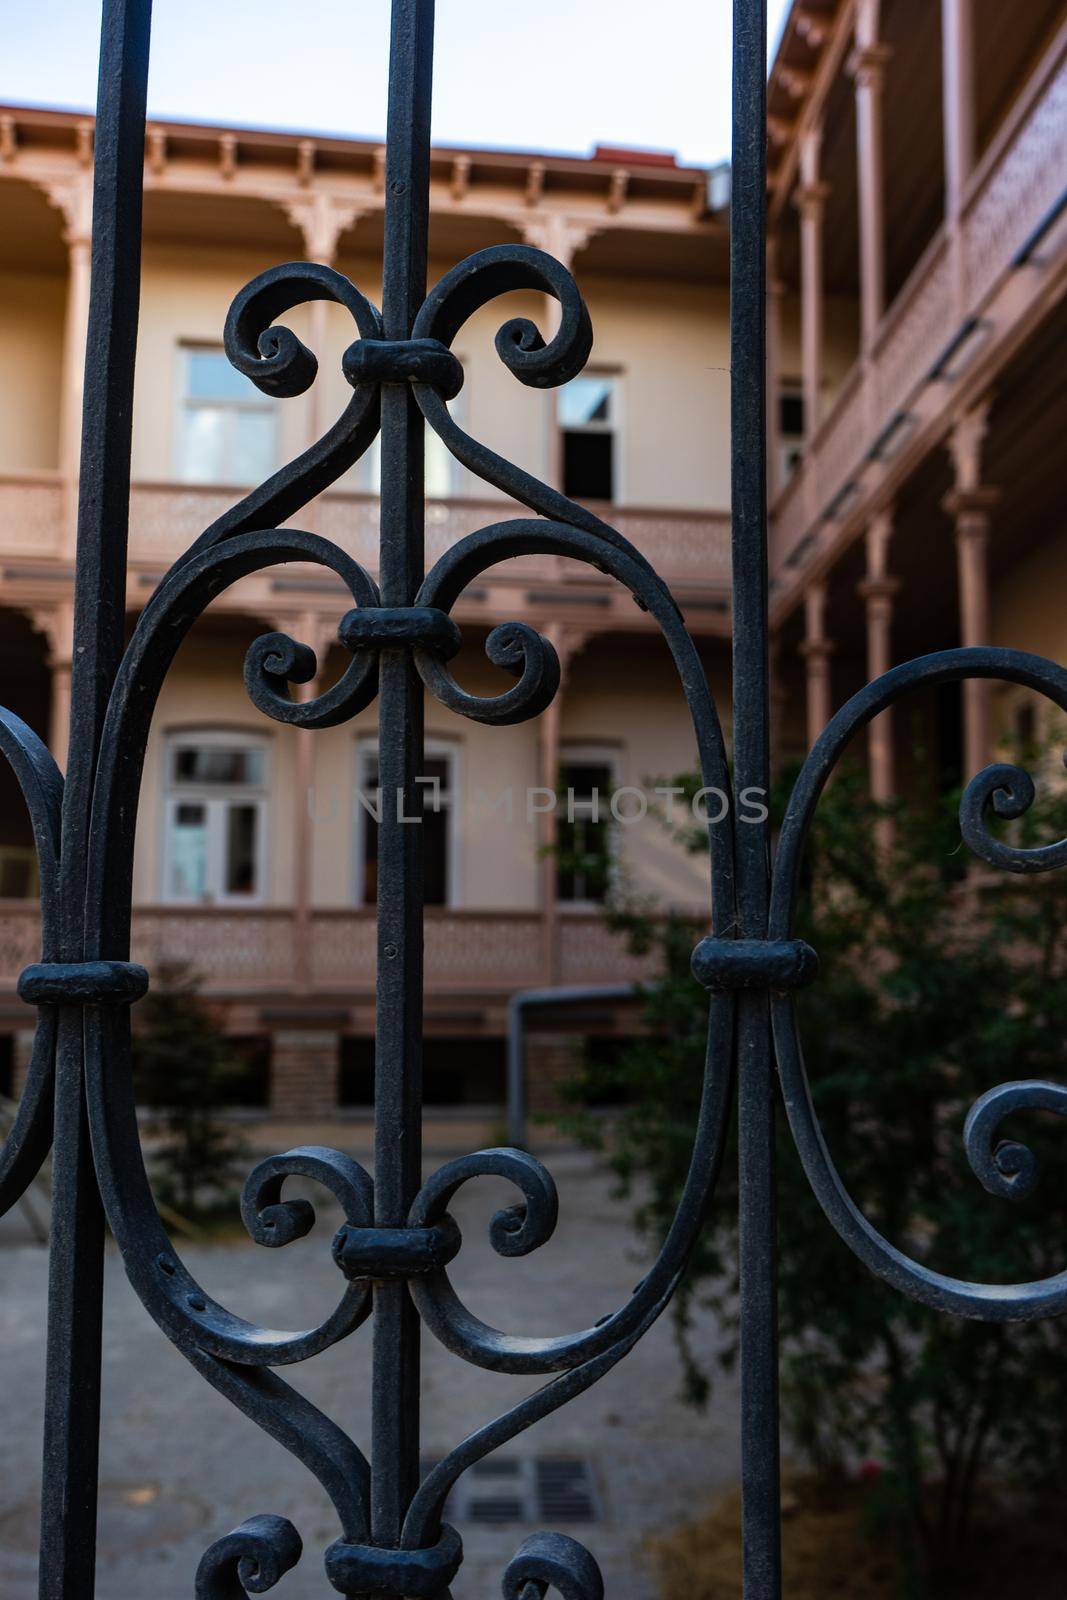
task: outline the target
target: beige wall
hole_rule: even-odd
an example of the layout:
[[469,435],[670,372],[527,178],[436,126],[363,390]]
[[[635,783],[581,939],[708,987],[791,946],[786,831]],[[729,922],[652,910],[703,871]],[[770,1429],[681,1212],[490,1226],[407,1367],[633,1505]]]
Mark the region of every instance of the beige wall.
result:
[[[590,364],[619,374],[619,503],[724,510],[729,498],[728,371],[728,302],[725,290],[676,284],[668,290],[639,281],[583,278],[579,256],[575,271],[590,308],[595,341]],[[256,255],[148,244],[146,248],[135,404],[133,478],[158,482],[174,476],[177,408],[180,396],[180,348],[183,341],[219,342],[232,295],[271,262]],[[468,377],[453,410],[462,427],[503,456],[542,478],[549,477],[554,393],[523,387],[498,360],[493,343],[496,331],[509,317],[526,316],[545,327],[545,297],[529,293],[504,296],[475,314],[460,332],[456,347]],[[341,372],[340,356],[357,334],[344,308],[327,307],[328,348],[319,352],[322,426],[341,413],[351,393]],[[304,396],[279,403],[282,460],[297,454],[309,439],[309,399]],[[380,270],[369,258],[350,257],[341,268],[375,304],[380,300]],[[452,493],[491,497],[495,491],[455,465]],[[309,310],[304,306],[283,318],[301,338],[309,340]],[[370,467],[364,461],[344,477],[344,487],[370,488]],[[449,264],[441,261],[431,266],[430,282],[443,275]]]
[[1046,539],[997,577],[991,588],[992,618],[992,641],[995,645],[1027,650],[1055,661],[1067,660],[1067,615],[1063,603],[1065,521],[1064,528]]
[[[152,727],[142,787],[135,872],[135,901],[141,905],[160,902],[166,741],[169,734],[194,728],[232,728],[267,738],[269,749],[269,842],[265,905],[289,905],[293,896],[297,806],[309,803],[296,792],[296,732],[261,715],[248,701],[241,678],[245,641],[215,638],[202,630],[187,641],[165,683]],[[540,901],[539,822],[527,814],[527,790],[540,784],[538,723],[492,728],[454,715],[429,700],[426,719],[427,741],[445,743],[457,756],[455,905],[470,909],[535,909]],[[588,659],[576,658],[562,696],[561,755],[590,744],[610,751],[620,784],[650,790],[695,766],[695,745],[686,704],[665,648],[652,639],[643,644],[605,640]],[[355,786],[359,741],[377,739],[377,706],[372,706],[349,724],[312,733],[312,903],[322,908],[353,905],[357,883]],[[680,848],[661,821],[652,816],[618,829],[619,857],[628,884],[662,904],[699,908],[706,898],[707,863]],[[472,693],[498,693],[510,681],[472,658],[457,674]],[[712,664],[712,685],[721,706],[726,702],[726,655]],[[344,664],[336,652],[327,665],[331,681]],[[501,799],[506,789],[514,795],[510,817]]]
[[[618,784],[647,791],[651,804],[663,807],[667,800],[653,796],[652,790],[696,769],[696,743],[686,702],[665,645],[652,639],[638,647],[625,640],[604,640],[573,665],[564,695],[561,720],[562,755],[586,745],[602,748],[614,758]],[[686,852],[660,818],[651,813],[642,820],[620,826],[617,833],[618,857],[623,879],[639,893],[653,895],[660,906],[699,907],[707,903],[708,870],[706,858]],[[705,667],[724,723],[729,709],[726,650]],[[635,796],[619,803],[624,816],[639,809]],[[678,821],[686,817],[679,801]]]
[[[591,311],[595,341],[590,364],[618,374],[618,499],[622,504],[723,510],[729,499],[728,296],[723,288],[583,276],[580,254],[574,270]],[[287,252],[275,248],[254,252],[150,242],[145,246],[135,402],[133,479],[158,483],[175,477],[182,342],[219,342],[231,299],[244,284]],[[65,286],[63,275],[7,273],[0,280],[0,471],[56,466]],[[499,362],[493,342],[497,328],[511,316],[526,316],[545,327],[545,298],[536,293],[507,295],[475,314],[461,332],[456,347],[467,371],[467,382],[453,409],[461,425],[500,454],[544,479],[551,476],[553,393],[525,388]],[[328,426],[351,397],[340,368],[340,355],[356,334],[344,308],[329,306],[326,315],[328,337],[318,377],[320,427]],[[311,411],[308,395],[280,402],[279,460],[290,460],[308,443]],[[376,304],[380,299],[380,267],[369,257],[349,256],[339,265]],[[454,494],[493,497],[494,491],[456,464],[451,488]],[[283,319],[305,340],[310,339],[310,310],[302,306]],[[368,461],[347,473],[343,487],[368,489],[372,484]],[[450,262],[431,263],[430,282],[444,274]]]
[[[135,480],[163,481],[175,476],[176,419],[181,390],[181,341],[221,343],[224,323],[233,296],[247,281],[273,263],[267,256],[229,254],[200,247],[192,249],[145,246],[135,391],[132,472]],[[306,397],[298,397],[279,407],[282,461],[299,452],[306,434]],[[294,332],[306,337],[307,308],[299,308],[290,319]]]
[[[1063,604],[1066,524],[998,575],[991,588],[992,642],[998,646],[1025,650],[1058,663],[1067,662],[1067,616]],[[994,723],[999,734],[1011,737],[1016,709],[1023,702],[1034,704],[1035,726],[1040,737],[1062,737],[1066,722],[1050,701],[1021,687],[993,684]]]
[[583,279],[580,256],[574,271],[587,300],[594,329],[594,344],[590,365],[618,370],[621,418],[621,480],[618,500],[623,504],[723,510],[729,506],[729,350],[728,295],[725,289],[676,283]]
[[0,271],[0,472],[57,469],[66,283],[64,275],[40,270],[24,272]]

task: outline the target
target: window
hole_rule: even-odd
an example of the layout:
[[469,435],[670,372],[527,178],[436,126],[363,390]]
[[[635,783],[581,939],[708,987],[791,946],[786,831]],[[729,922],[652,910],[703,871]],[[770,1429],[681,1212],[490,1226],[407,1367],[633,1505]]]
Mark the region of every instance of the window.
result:
[[786,381],[779,392],[779,480],[783,485],[789,481],[801,461],[805,442],[805,426],[803,392],[799,384]]
[[566,755],[560,769],[560,804],[557,826],[557,897],[560,902],[581,903],[600,903],[605,900],[610,883],[614,851],[613,824],[610,806],[615,784],[615,770],[612,756],[601,752],[576,750]]
[[163,901],[178,904],[215,903],[234,905],[258,903],[263,894],[266,823],[266,748],[261,741],[230,733],[207,731],[173,736],[168,745],[163,864]]
[[[459,465],[438,435],[427,425],[425,431],[425,449],[424,462],[425,492],[427,499],[445,499],[456,492],[456,475]],[[379,433],[367,453],[369,492],[376,495],[381,495],[381,438]]]
[[[429,905],[454,905],[458,903],[458,878],[454,811],[456,751],[442,742],[428,741],[423,766],[423,777],[418,786],[421,803],[415,815],[420,815],[423,830],[425,903]],[[374,905],[377,896],[378,824],[384,804],[396,805],[396,796],[382,796],[379,786],[378,746],[370,741],[361,741],[357,753],[356,857],[357,867],[356,899],[359,904]]]
[[616,497],[615,435],[617,423],[617,391],[615,378],[609,375],[585,374],[564,385],[558,392],[557,415],[561,437],[563,490],[571,498],[613,501]]
[[[424,467],[425,493],[428,499],[444,499],[461,492],[459,474],[462,470],[461,465],[451,454],[442,440],[427,423],[425,428]],[[381,438],[379,433],[363,459],[366,463],[364,480],[371,494],[379,495],[381,491]],[[460,426],[464,425],[468,392],[466,384],[458,396],[448,403],[448,409],[453,418]]]
[[270,475],[277,465],[277,402],[262,393],[230,364],[222,348],[189,344],[181,348],[181,391],[177,444],[177,474],[182,481],[199,483],[258,484]]

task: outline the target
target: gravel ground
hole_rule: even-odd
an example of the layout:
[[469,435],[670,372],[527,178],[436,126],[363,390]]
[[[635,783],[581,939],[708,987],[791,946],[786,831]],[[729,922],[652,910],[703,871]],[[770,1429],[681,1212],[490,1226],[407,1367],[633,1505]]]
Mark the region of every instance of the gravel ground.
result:
[[[305,1557],[274,1591],[281,1600],[321,1600],[328,1591],[320,1553],[339,1533],[330,1505],[305,1469],[213,1391],[159,1333],[128,1287],[117,1253],[109,1247],[105,1312],[99,1600],[190,1600],[197,1563],[207,1544],[254,1512],[288,1515],[304,1537]],[[599,1515],[589,1524],[556,1524],[588,1545],[603,1567],[609,1600],[654,1600],[656,1590],[644,1553],[645,1540],[701,1508],[715,1491],[738,1476],[737,1396],[729,1379],[719,1381],[710,1413],[696,1414],[679,1399],[681,1372],[668,1320],[663,1318],[624,1361],[591,1390],[504,1448],[502,1456],[522,1464],[543,1456],[584,1461],[591,1471]],[[490,1250],[484,1229],[492,1210],[515,1194],[496,1179],[467,1184],[453,1207],[466,1241],[452,1271],[457,1286],[476,1312],[502,1328],[541,1334],[585,1327],[625,1301],[644,1268],[625,1207],[589,1155],[557,1147],[547,1156],[562,1196],[559,1228],[550,1244],[524,1260],[504,1260]],[[0,1222],[0,1331],[5,1355],[4,1426],[0,1434],[0,1592],[6,1600],[35,1600],[46,1261],[16,1213]],[[184,1247],[181,1254],[201,1283],[235,1311],[272,1326],[311,1325],[336,1299],[339,1281],[328,1247],[340,1214],[324,1207],[310,1238],[274,1253],[242,1241]],[[462,1363],[428,1337],[424,1344],[423,1444],[427,1456],[441,1455],[473,1428],[539,1385],[533,1380],[486,1373]],[[343,1343],[285,1376],[367,1447],[371,1323]],[[454,1590],[456,1600],[489,1600],[499,1594],[502,1570],[523,1538],[541,1524],[532,1512],[486,1526],[457,1508],[467,1558]],[[443,1156],[461,1129],[428,1129],[427,1145]],[[359,1155],[366,1130],[334,1128],[331,1135]],[[716,1332],[707,1320],[696,1328],[698,1347],[711,1350]]]

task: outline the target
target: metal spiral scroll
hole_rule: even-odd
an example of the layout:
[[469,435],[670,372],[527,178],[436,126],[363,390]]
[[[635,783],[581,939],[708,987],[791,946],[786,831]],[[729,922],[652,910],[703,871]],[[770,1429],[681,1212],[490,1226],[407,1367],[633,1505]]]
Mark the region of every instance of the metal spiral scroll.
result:
[[[1067,1269],[1037,1281],[1008,1284],[974,1284],[936,1272],[897,1249],[860,1213],[835,1166],[818,1124],[805,1069],[794,1000],[785,994],[772,997],[772,1020],[780,1078],[794,1139],[810,1184],[825,1213],[849,1248],[875,1273],[912,1298],[939,1310],[986,1321],[1036,1320],[1067,1311]],[[856,732],[909,691],[968,679],[991,678],[1018,684],[1042,693],[1067,713],[1067,671],[1041,657],[1014,650],[985,647],[956,649],[928,655],[891,670],[856,694],[831,720],[804,762],[784,818],[773,875],[770,926],[771,940],[790,938],[804,847],[820,795],[841,753]],[[968,1115],[963,1132],[966,1156],[979,1181],[995,1196],[1019,1200],[1031,1191],[1038,1178],[1036,1159],[1027,1146],[1012,1141],[994,1142],[1001,1121],[1022,1111],[1044,1110],[1067,1117],[1067,1086],[1043,1081],[1005,1083],[983,1094]],[[995,764],[980,772],[966,787],[960,805],[961,832],[972,853],[989,865],[1018,873],[1044,872],[1067,864],[1067,840],[1032,849],[1008,845],[989,832],[987,819],[990,808],[1002,819],[1019,818],[1034,801],[1035,789],[1029,774],[1015,766]]]
[[[481,1323],[457,1297],[446,1268],[463,1243],[447,1207],[462,1184],[486,1174],[510,1180],[519,1198],[492,1220],[489,1242],[504,1258],[523,1255],[549,1242],[558,1212],[555,1185],[539,1161],[519,1150],[486,1150],[449,1163],[426,1181],[403,1228],[376,1227],[373,1181],[359,1164],[336,1149],[302,1147],[259,1163],[246,1182],[241,1210],[250,1238],[266,1248],[280,1248],[308,1234],[316,1216],[310,1202],[284,1198],[288,1178],[310,1179],[330,1191],[345,1215],[332,1249],[344,1281],[335,1308],[317,1326],[297,1332],[261,1327],[236,1315],[205,1291],[182,1262],[156,1210],[140,1149],[133,1080],[129,1001],[144,990],[144,973],[129,965],[134,831],[145,751],[159,692],[179,646],[212,599],[243,576],[285,561],[315,562],[340,576],[354,603],[337,630],[349,662],[334,683],[308,700],[293,699],[290,685],[311,682],[319,666],[310,647],[279,632],[258,637],[246,654],[244,678],[252,703],[274,720],[311,729],[338,725],[373,703],[381,649],[408,647],[429,692],[455,713],[491,724],[522,722],[546,709],[560,685],[559,661],[550,643],[525,623],[504,623],[489,634],[485,652],[516,681],[498,695],[476,696],[462,688],[447,664],[461,642],[450,612],[468,584],[487,568],[510,557],[545,551],[587,562],[616,578],[657,621],[673,656],[693,720],[704,783],[729,794],[730,780],[717,713],[697,654],[670,593],[644,557],[607,524],[474,441],[454,424],[446,404],[464,379],[450,345],[470,313],[500,294],[526,287],[548,292],[561,302],[560,326],[550,342],[525,318],[505,323],[495,341],[501,358],[520,381],[541,388],[569,380],[585,365],[592,337],[588,314],[571,275],[542,251],[507,246],[480,252],[450,272],[428,296],[408,341],[385,341],[378,310],[339,272],[300,262],[263,273],[235,297],[224,339],[231,362],[265,392],[281,397],[303,393],[315,378],[317,359],[277,318],[306,300],[327,298],[349,309],[360,335],[341,360],[354,397],[325,436],[219,519],[174,563],[143,611],[115,678],[100,744],[86,873],[86,902],[103,908],[76,979],[92,989],[85,1011],[86,1082],[95,1167],[106,1212],[134,1290],[166,1335],[206,1379],[309,1468],[335,1504],[341,1535],[324,1556],[329,1582],[347,1595],[445,1596],[463,1557],[459,1536],[441,1520],[446,1497],[462,1470],[596,1381],[631,1349],[671,1298],[714,1187],[729,1102],[733,1002],[725,990],[710,999],[707,1064],[691,1168],[672,1228],[653,1266],[627,1302],[584,1331],[532,1339]],[[427,1328],[458,1357],[493,1370],[553,1374],[546,1386],[458,1445],[431,1471],[409,1506],[399,1550],[371,1544],[368,1463],[351,1439],[273,1370],[303,1361],[352,1334],[372,1312],[375,1282],[404,1278]],[[429,423],[464,464],[541,515],[477,529],[456,543],[426,576],[413,607],[384,609],[375,581],[338,546],[311,533],[271,525],[291,516],[359,458],[379,430],[381,384],[409,382]],[[50,1141],[56,995],[76,980],[56,963],[54,920],[62,779],[37,735],[7,713],[0,716],[0,749],[15,770],[33,819],[42,883],[42,964],[24,974],[20,992],[39,1003],[38,1033],[18,1121],[0,1159],[0,1206],[10,1205],[37,1170]],[[207,1550],[196,1575],[196,1600],[228,1600],[273,1589],[301,1556],[301,1538],[286,1518],[255,1515]],[[504,1595],[519,1600],[553,1591],[567,1600],[602,1600],[603,1580],[588,1550],[558,1533],[527,1539],[503,1575]],[[733,843],[729,828],[709,828],[714,937],[725,940],[733,922]]]
[[[58,916],[60,818],[64,782],[54,759],[38,735],[16,715],[0,707],[0,751],[17,780],[31,820],[40,881],[42,962],[55,961],[58,951],[56,923]],[[29,1066],[15,1119],[0,1152],[0,1216],[15,1205],[38,1174],[52,1144],[56,1034],[56,1014],[54,1006],[40,1006]]]
[[[896,1250],[859,1213],[832,1164],[811,1105],[790,988],[813,977],[813,956],[790,937],[802,851],[819,795],[840,752],[859,727],[910,689],[973,676],[999,677],[1043,691],[1067,711],[1067,673],[1033,656],[998,650],[961,650],[923,658],[869,685],[834,718],[804,764],[781,832],[767,943],[734,939],[734,841],[730,826],[709,827],[712,929],[693,962],[710,991],[707,1057],[691,1166],[673,1223],[656,1260],[628,1301],[584,1330],[540,1339],[489,1326],[465,1307],[447,1272],[463,1241],[447,1208],[462,1185],[484,1175],[509,1180],[518,1199],[493,1217],[489,1243],[506,1259],[548,1244],[559,1208],[554,1182],[541,1163],[520,1150],[485,1150],[448,1163],[424,1183],[402,1228],[375,1227],[373,1181],[358,1163],[337,1150],[307,1146],[261,1162],[246,1180],[241,1212],[252,1240],[279,1249],[311,1231],[314,1208],[283,1195],[289,1177],[322,1184],[344,1211],[332,1254],[345,1280],[336,1306],[318,1326],[298,1332],[263,1328],[235,1315],[204,1291],[181,1261],[157,1213],[144,1167],[136,1121],[128,1003],[91,1003],[85,1010],[86,1076],[95,1165],[107,1214],[134,1289],[164,1332],[207,1380],[309,1468],[332,1499],[342,1532],[325,1556],[328,1580],[341,1594],[445,1597],[463,1558],[459,1536],[441,1520],[448,1493],[464,1470],[597,1381],[628,1353],[670,1301],[714,1189],[729,1104],[735,987],[770,986],[779,1071],[795,1139],[814,1190],[843,1239],[876,1272],[917,1299],[973,1317],[1032,1318],[1067,1309],[1067,1271],[1038,1283],[983,1287],[940,1276]],[[476,442],[456,425],[445,404],[463,380],[450,347],[465,319],[496,296],[517,288],[538,289],[560,300],[560,328],[548,343],[526,318],[505,323],[495,341],[502,360],[521,382],[544,388],[580,372],[592,343],[588,314],[570,274],[541,251],[508,246],[480,252],[450,272],[427,298],[407,342],[384,341],[378,312],[347,279],[327,268],[294,263],[261,275],[237,296],[226,324],[226,348],[235,366],[271,395],[298,395],[315,379],[316,359],[276,318],[307,299],[328,298],[349,308],[360,335],[341,362],[355,395],[324,437],[211,526],[175,564],[144,609],[113,685],[95,780],[86,898],[105,909],[85,951],[119,991],[129,955],[134,827],[146,744],[157,698],[179,644],[214,597],[245,575],[288,560],[316,562],[340,576],[354,601],[337,634],[350,659],[335,683],[308,700],[293,700],[290,684],[311,682],[319,666],[309,647],[278,632],[257,638],[246,655],[244,678],[252,703],[276,721],[311,728],[339,725],[375,700],[380,649],[408,647],[428,691],[450,711],[493,726],[522,722],[543,712],[559,688],[559,662],[550,643],[525,623],[502,623],[487,636],[486,655],[516,680],[496,696],[468,693],[448,667],[461,639],[450,613],[470,582],[501,560],[542,551],[586,562],[616,578],[657,621],[673,657],[692,717],[704,785],[732,792],[719,721],[698,656],[670,593],[644,557],[606,523]],[[457,1357],[493,1371],[546,1374],[547,1385],[459,1443],[426,1477],[409,1506],[398,1550],[370,1543],[370,1466],[352,1439],[276,1374],[351,1335],[372,1313],[375,1282],[404,1279],[426,1328]],[[412,608],[384,609],[374,580],[338,546],[311,533],[265,525],[290,516],[355,462],[377,433],[381,384],[410,382],[425,418],[464,465],[540,514],[471,531],[427,573]],[[1,713],[0,748],[18,778],[33,822],[42,882],[42,965],[22,992],[41,1001],[33,1057],[19,1115],[0,1159],[0,1208],[11,1206],[35,1173],[50,1144],[56,1007],[50,1004],[62,778],[40,740],[14,716]],[[282,1517],[258,1514],[209,1547],[196,1574],[196,1600],[229,1600],[273,1589],[302,1555],[299,1533]],[[994,1195],[1025,1195],[1038,1176],[1031,1152],[1019,1143],[993,1143],[1002,1118],[1025,1108],[1067,1113],[1067,1088],[1016,1082],[984,1094],[968,1117],[964,1143],[975,1174]],[[986,862],[1017,872],[1043,871],[1067,862],[1067,841],[1030,851],[994,839],[985,816],[1017,817],[1033,802],[1033,782],[1021,770],[996,765],[971,781],[960,808],[966,842]],[[561,1534],[537,1534],[523,1545],[502,1577],[507,1600],[555,1592],[567,1600],[601,1600],[604,1583],[589,1551]]]

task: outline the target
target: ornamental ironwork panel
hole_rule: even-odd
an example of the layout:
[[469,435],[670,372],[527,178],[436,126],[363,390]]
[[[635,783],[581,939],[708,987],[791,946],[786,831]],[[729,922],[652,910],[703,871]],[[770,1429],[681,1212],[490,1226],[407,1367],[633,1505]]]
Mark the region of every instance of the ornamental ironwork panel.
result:
[[[548,340],[527,318],[507,320],[496,335],[498,357],[522,384],[547,389],[580,373],[593,341],[589,315],[571,273],[544,252],[512,243],[476,252],[426,292],[433,0],[392,0],[382,309],[327,265],[283,264],[260,275],[235,297],[223,335],[230,362],[270,397],[298,396],[315,380],[316,358],[279,318],[310,300],[330,300],[349,312],[355,335],[341,363],[353,397],[320,440],[215,520],[167,573],[123,646],[150,3],[105,0],[96,142],[94,233],[79,497],[70,747],[65,781],[41,740],[14,715],[0,712],[0,742],[32,817],[41,879],[42,959],[21,974],[20,996],[39,1010],[32,1060],[16,1123],[0,1157],[0,1206],[14,1204],[54,1144],[40,1593],[47,1600],[87,1600],[94,1592],[104,1217],[144,1310],[210,1385],[305,1465],[331,1497],[340,1531],[323,1556],[328,1583],[347,1596],[446,1597],[463,1561],[460,1537],[441,1515],[459,1475],[600,1379],[633,1348],[671,1299],[712,1194],[735,1087],[739,1121],[744,1531],[746,1600],[780,1596],[774,1128],[775,1069],[803,1166],[832,1226],[873,1272],[924,1304],[984,1320],[1037,1319],[1067,1307],[1067,1272],[1033,1283],[981,1286],[937,1274],[900,1252],[857,1210],[829,1155],[810,1101],[792,994],[816,978],[816,954],[792,933],[800,858],[818,797],[847,741],[880,711],[914,688],[993,676],[1039,690],[1067,711],[1067,672],[1030,654],[989,648],[952,650],[899,666],[860,692],[832,720],[808,756],[789,805],[771,875],[766,823],[709,825],[709,929],[692,963],[709,994],[706,1071],[688,1178],[671,1228],[653,1265],[626,1303],[592,1327],[552,1338],[506,1333],[483,1322],[459,1298],[447,1271],[463,1242],[448,1207],[459,1187],[484,1174],[510,1181],[518,1198],[491,1220],[490,1244],[503,1257],[523,1256],[549,1241],[557,1216],[556,1186],[541,1162],[519,1149],[487,1149],[448,1163],[423,1181],[420,1144],[423,921],[421,830],[401,823],[415,812],[426,693],[457,715],[492,725],[517,724],[546,710],[561,682],[553,645],[520,621],[493,628],[485,651],[515,682],[496,696],[466,692],[448,668],[461,639],[450,613],[467,586],[492,564],[527,553],[568,556],[608,572],[658,623],[692,717],[704,784],[728,795],[769,788],[764,376],[765,19],[762,0],[734,0],[732,299],[733,772],[702,666],[670,592],[642,553],[603,520],[494,453],[464,431],[446,408],[465,378],[451,345],[472,313],[512,289],[538,290],[559,302],[558,327]],[[247,694],[265,716],[308,730],[338,725],[378,699],[381,788],[404,802],[382,808],[379,839],[374,1178],[341,1150],[301,1147],[259,1162],[245,1183],[241,1215],[254,1242],[275,1250],[308,1233],[315,1215],[308,1201],[284,1197],[287,1178],[313,1179],[339,1202],[345,1219],[332,1244],[340,1284],[336,1308],[314,1328],[282,1333],[240,1319],[199,1286],[173,1245],[153,1202],[139,1146],[131,1066],[130,1008],[151,980],[129,957],[134,829],[144,753],[155,704],[178,646],[213,598],[244,575],[289,560],[317,563],[342,579],[354,602],[337,631],[350,660],[336,684],[306,700],[292,694],[317,672],[311,648],[278,632],[257,639],[244,662]],[[458,1359],[492,1371],[544,1375],[544,1386],[463,1440],[419,1478],[419,1348],[424,1329]],[[425,572],[423,454],[426,423],[465,467],[533,513],[465,533]],[[299,1531],[273,1507],[212,1542],[194,1576],[197,1600],[226,1600],[271,1589],[302,1556]],[[379,579],[324,536],[283,527],[381,436]],[[280,1376],[370,1322],[373,1341],[370,1456]],[[1015,1195],[1035,1177],[1026,1147],[995,1143],[1000,1120],[1023,1107],[1067,1112],[1067,1090],[1049,1082],[1005,1083],[978,1100],[964,1130],[975,1175],[994,1195]],[[998,764],[972,780],[961,803],[962,834],[978,858],[1015,873],[1067,864],[1067,842],[1027,851],[994,839],[986,815],[1018,816],[1034,799],[1027,774]],[[527,1538],[502,1576],[507,1600],[597,1600],[604,1588],[594,1556],[570,1537],[546,1531]]]

